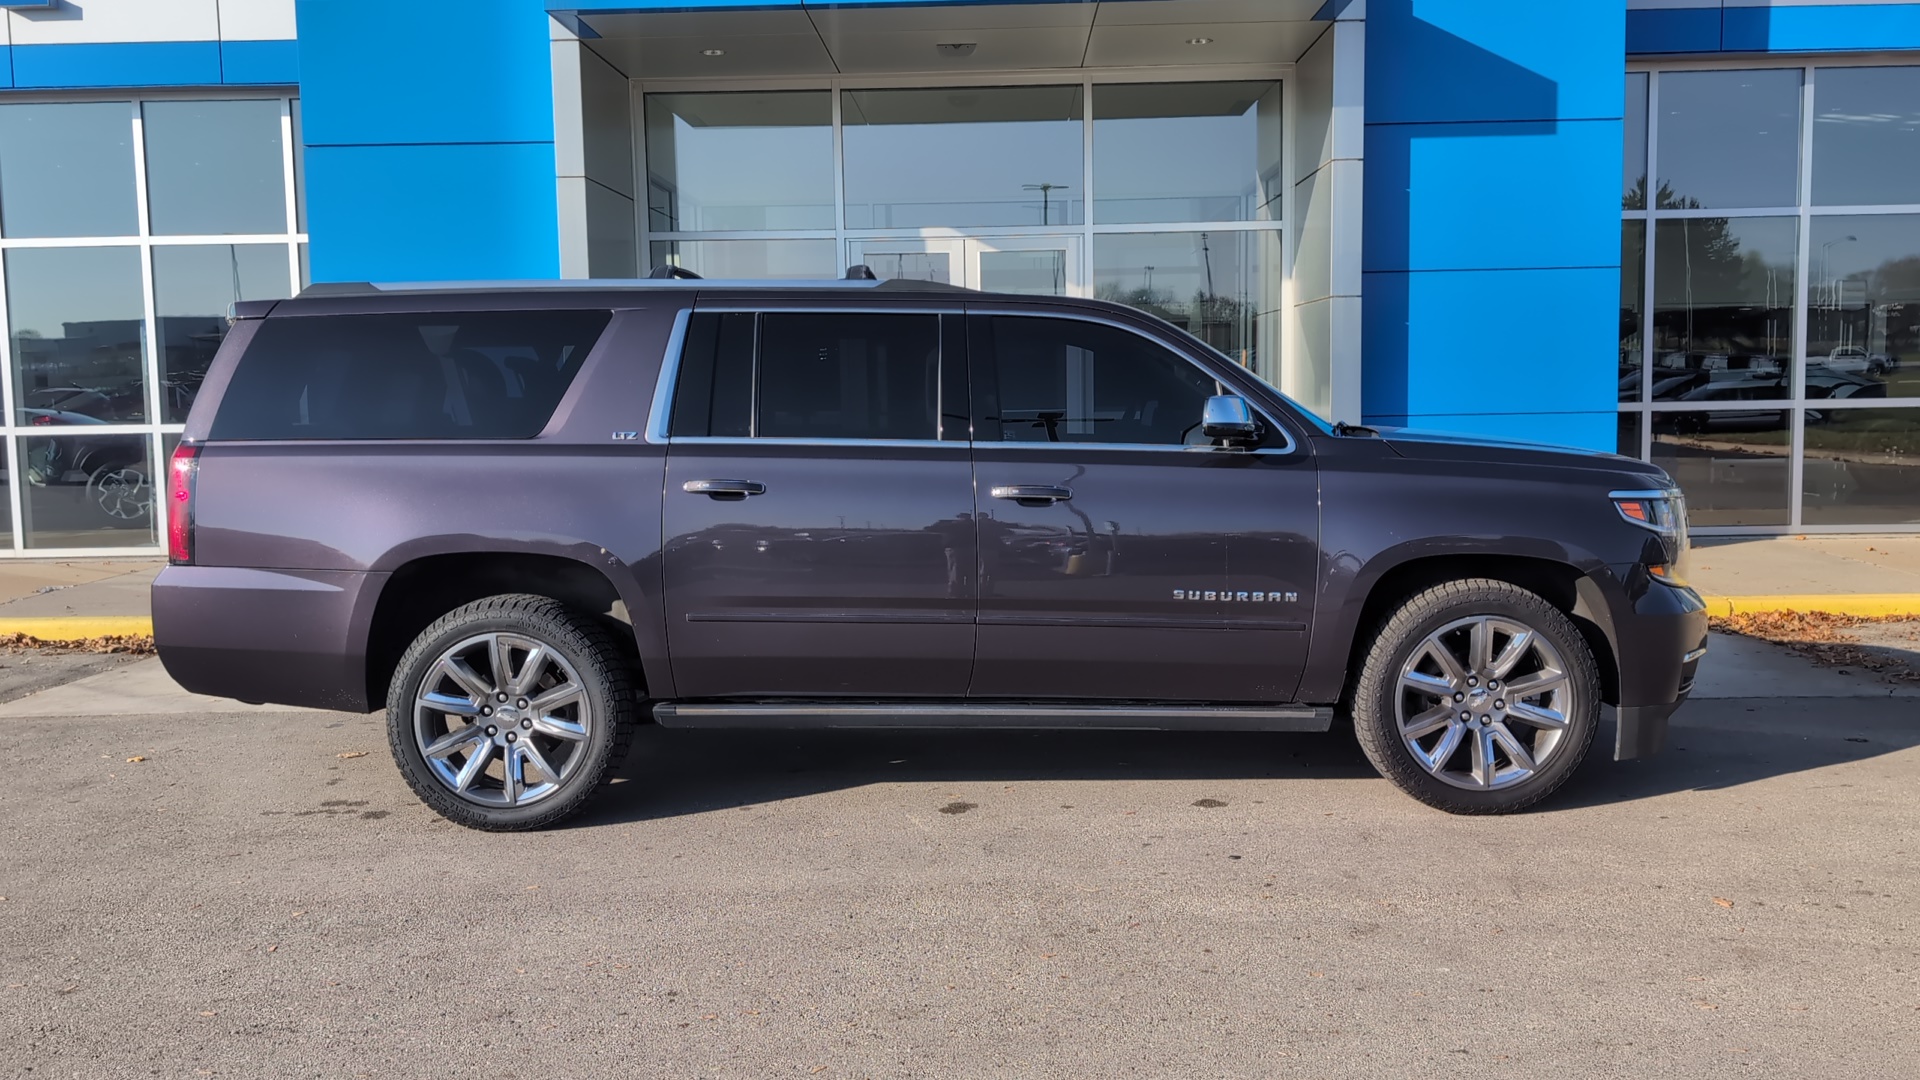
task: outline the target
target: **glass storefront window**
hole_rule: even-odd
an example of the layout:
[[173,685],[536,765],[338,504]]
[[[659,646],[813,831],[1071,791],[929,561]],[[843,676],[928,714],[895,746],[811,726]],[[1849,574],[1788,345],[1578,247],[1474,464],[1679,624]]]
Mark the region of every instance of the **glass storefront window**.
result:
[[987,87],[842,91],[842,105],[846,214],[848,228],[884,228],[1072,225],[1084,222],[1083,87],[1075,86]]
[[4,259],[17,423],[28,427],[137,423],[147,420],[144,362],[145,321],[140,254],[137,247],[10,249]]
[[1645,284],[1646,226],[1645,221],[1626,221],[1622,225],[1621,286],[1619,321],[1619,400],[1625,402],[1642,400],[1643,326]]
[[646,200],[648,228],[653,231],[829,229],[836,227],[831,92],[824,91],[650,94],[645,99]]
[[1808,297],[1807,398],[1920,396],[1920,215],[1848,215],[1812,217],[1810,252],[1812,262]]
[[1868,68],[1822,68],[1815,71],[1812,180],[1814,205],[1920,204],[1920,66]]
[[154,486],[148,434],[93,435],[73,432],[21,439],[27,485],[23,490],[23,535],[28,549],[97,548],[151,545],[157,541]]
[[1263,372],[1273,369],[1281,348],[1280,241],[1276,231],[1096,234],[1093,247],[1093,288],[1095,297],[1127,304],[1174,322],[1243,365]]
[[1709,403],[1792,397],[1793,320],[1798,221],[1792,218],[1683,218],[1658,221],[1655,229],[1652,400]]
[[1653,463],[1668,472],[1686,492],[1690,522],[1694,526],[1780,526],[1790,522],[1789,494],[1791,413],[1781,409],[1735,409],[1710,411],[1653,413]]
[[1787,207],[1797,205],[1802,74],[1799,69],[1667,72],[1660,76],[1657,144],[1660,181],[1656,205],[1661,208]]
[[1277,82],[1098,85],[1093,92],[1095,201],[1094,221],[1101,224],[1278,220],[1284,186],[1281,179],[1281,87]]
[[1641,446],[1644,414],[1637,412],[1623,412],[1619,414],[1616,453],[1626,457],[1639,458],[1642,453]]
[[650,244],[650,259],[653,266],[671,265],[688,269],[706,278],[729,280],[764,279],[815,279],[836,277],[835,242],[829,239],[800,239],[796,240],[775,240],[655,241]]
[[1622,194],[1623,210],[1644,210],[1647,206],[1646,180],[1648,139],[1647,122],[1649,76],[1645,73],[1631,73],[1626,76],[1624,121],[1625,137]]
[[1808,409],[1805,420],[1803,478],[1803,522],[1812,525],[1877,526],[1920,524],[1920,408]]
[[283,298],[290,295],[288,248],[282,245],[157,246],[152,253],[160,361],[161,423],[184,423],[203,377],[228,329],[226,315],[229,305],[239,301]]
[[138,233],[131,105],[125,102],[39,104],[0,104],[0,235],[10,239],[131,235]]
[[151,231],[156,235],[282,234],[288,230],[286,203],[287,190],[281,133],[281,102],[273,100],[203,101],[148,101],[143,107],[144,132]]

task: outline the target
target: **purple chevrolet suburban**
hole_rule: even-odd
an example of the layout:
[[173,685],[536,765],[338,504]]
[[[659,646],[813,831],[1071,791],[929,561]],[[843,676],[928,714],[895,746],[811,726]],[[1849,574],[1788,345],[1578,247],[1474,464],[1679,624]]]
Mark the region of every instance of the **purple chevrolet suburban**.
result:
[[1194,336],[1148,315],[1104,301],[995,295],[915,282],[737,283],[668,281],[312,288],[293,300],[240,304],[169,466],[170,563],[152,589],[156,639],[167,670],[188,690],[250,701],[387,713],[392,755],[417,795],[446,818],[480,829],[536,829],[577,812],[621,761],[637,723],[698,727],[1032,727],[1319,731],[1346,715],[1378,771],[1414,797],[1452,813],[1512,812],[1546,797],[1577,768],[1612,704],[1617,759],[1655,753],[1705,651],[1706,614],[1685,580],[1687,537],[1682,494],[1658,467],[1612,455],[1324,424]]

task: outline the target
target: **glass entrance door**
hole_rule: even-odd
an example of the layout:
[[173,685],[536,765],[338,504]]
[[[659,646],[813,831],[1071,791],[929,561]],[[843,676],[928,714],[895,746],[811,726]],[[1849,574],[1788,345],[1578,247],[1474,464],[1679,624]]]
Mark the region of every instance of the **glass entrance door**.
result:
[[898,278],[939,282],[994,292],[1053,296],[1086,295],[1080,236],[1036,236],[1020,237],[878,239],[849,241],[849,264],[865,264],[882,280]]

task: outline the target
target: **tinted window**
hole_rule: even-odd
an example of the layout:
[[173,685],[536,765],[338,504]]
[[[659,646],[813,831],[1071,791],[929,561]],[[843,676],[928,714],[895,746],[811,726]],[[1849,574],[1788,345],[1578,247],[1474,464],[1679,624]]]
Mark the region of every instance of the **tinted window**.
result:
[[611,315],[603,311],[429,313],[268,319],[240,362],[211,427],[213,439],[528,438],[542,430]]
[[998,388],[998,417],[988,417],[989,427],[997,419],[1003,441],[1172,445],[1207,444],[1199,429],[1205,400],[1219,392],[1217,382],[1191,363],[1146,338],[1115,327],[1081,321],[1022,317],[995,317],[993,321],[994,358]]
[[696,316],[691,324],[677,386],[671,434],[678,436],[752,436],[772,438],[927,440],[938,438],[939,388],[939,322],[935,315],[767,313]]

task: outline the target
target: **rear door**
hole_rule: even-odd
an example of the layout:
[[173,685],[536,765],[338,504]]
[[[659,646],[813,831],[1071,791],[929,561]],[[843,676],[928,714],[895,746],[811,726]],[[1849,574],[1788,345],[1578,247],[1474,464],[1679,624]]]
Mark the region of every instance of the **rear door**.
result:
[[699,309],[691,318],[674,390],[663,506],[664,580],[669,648],[677,691],[682,698],[797,697],[960,697],[970,681],[973,651],[975,539],[962,326],[957,313],[870,306],[865,308]]
[[979,633],[972,693],[976,697],[1272,702],[1290,700],[1303,668],[1318,574],[1318,479],[1312,456],[1287,425],[1268,417],[1266,441],[1253,450],[1219,450],[1199,433],[1203,404],[1225,387],[1195,360],[1121,322],[1010,309],[969,315],[969,339],[974,361],[976,506],[981,548]]

